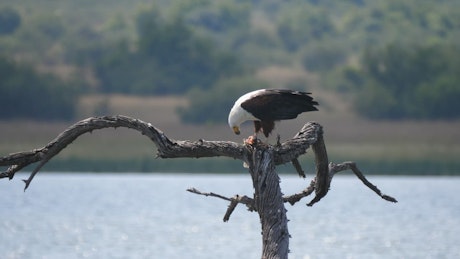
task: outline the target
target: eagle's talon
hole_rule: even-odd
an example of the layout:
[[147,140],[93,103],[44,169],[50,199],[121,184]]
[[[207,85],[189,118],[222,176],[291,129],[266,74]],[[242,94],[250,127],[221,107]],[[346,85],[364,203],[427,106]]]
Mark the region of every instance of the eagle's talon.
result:
[[259,140],[257,137],[258,136],[250,136],[246,139],[244,139],[244,144],[253,146],[257,144]]

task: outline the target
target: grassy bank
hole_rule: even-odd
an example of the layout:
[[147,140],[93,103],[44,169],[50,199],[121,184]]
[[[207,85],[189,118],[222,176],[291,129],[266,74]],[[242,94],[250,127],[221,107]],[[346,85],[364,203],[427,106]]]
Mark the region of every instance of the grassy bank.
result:
[[[76,172],[134,172],[153,173],[157,172],[184,173],[230,173],[243,174],[247,173],[247,169],[243,167],[243,162],[227,158],[179,159],[155,159],[151,157],[143,157],[131,159],[99,159],[59,158],[52,160],[49,164],[44,167],[43,171]],[[361,159],[355,160],[362,172],[368,175],[372,174],[385,175],[459,175],[460,161],[418,160],[370,160]],[[301,164],[307,175],[312,176],[315,171],[312,159],[302,159]],[[281,174],[296,174],[296,170],[289,164],[278,167],[277,171]],[[24,170],[30,171],[33,169],[32,165]],[[341,162],[346,161],[338,159],[333,162]],[[343,174],[351,174],[351,171],[340,173]]]

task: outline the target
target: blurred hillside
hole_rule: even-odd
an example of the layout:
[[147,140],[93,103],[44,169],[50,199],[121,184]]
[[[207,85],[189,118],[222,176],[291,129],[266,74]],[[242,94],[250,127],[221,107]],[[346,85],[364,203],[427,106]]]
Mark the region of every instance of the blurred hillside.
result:
[[[10,95],[4,102],[15,99],[15,105],[28,105],[28,101],[19,102],[28,93],[47,93],[48,100],[61,101],[63,107],[74,105],[80,93],[117,93],[135,95],[188,95],[194,102],[192,107],[210,107],[209,99],[218,99],[227,102],[249,90],[265,86],[304,89],[326,88],[352,98],[354,111],[366,117],[394,119],[409,118],[458,118],[458,102],[452,101],[460,95],[458,87],[460,64],[459,44],[460,14],[456,1],[387,1],[380,3],[362,0],[334,1],[185,1],[125,1],[101,0],[96,3],[89,1],[6,1],[0,3],[0,66],[2,74],[13,78],[2,78],[0,89],[3,96]],[[312,76],[306,80],[290,81],[269,85],[251,80],[257,72],[273,66],[285,68],[300,68]],[[200,109],[181,113],[183,121],[199,123],[213,121],[226,113],[222,110],[213,118],[199,118]],[[73,110],[66,107],[67,113],[52,115],[48,117],[69,119]],[[63,88],[67,91],[67,100],[58,99]],[[48,76],[29,76],[31,70]],[[58,79],[62,79],[61,87],[55,86]],[[31,82],[45,82],[33,87]],[[195,98],[206,93],[208,98]],[[14,118],[13,114],[0,115]],[[16,114],[25,117],[32,116],[27,114]]]
[[[2,153],[43,145],[72,122],[89,116],[120,113],[150,121],[176,139],[229,139],[241,141],[230,134],[225,124],[228,111],[236,97],[252,89],[268,87],[289,88],[310,91],[320,103],[320,112],[308,114],[295,121],[279,125],[280,132],[285,139],[296,132],[305,121],[314,119],[325,126],[331,152],[336,156],[370,163],[388,173],[394,170],[457,172],[460,146],[458,135],[460,111],[460,10],[455,0],[436,1],[420,0],[378,2],[362,0],[332,1],[183,1],[111,0],[89,1],[4,0],[0,4],[0,101],[4,107],[0,111],[0,137]],[[150,146],[136,151],[142,141],[127,137],[117,149],[103,148],[116,140],[105,134],[81,143],[90,145],[92,152],[83,147],[65,151],[66,165],[90,164],[88,158],[107,160],[109,164],[129,153],[126,160],[141,157],[133,166],[133,170],[152,170]],[[83,170],[99,170],[96,162]],[[119,170],[127,170],[121,164]]]

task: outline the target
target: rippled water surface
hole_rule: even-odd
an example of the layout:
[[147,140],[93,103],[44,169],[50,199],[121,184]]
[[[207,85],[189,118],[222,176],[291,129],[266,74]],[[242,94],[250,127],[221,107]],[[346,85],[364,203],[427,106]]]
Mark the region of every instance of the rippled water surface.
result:
[[[213,192],[228,196],[239,194],[252,195],[252,186],[248,175],[124,174],[46,174],[40,173],[24,194],[20,174],[12,181],[1,179],[0,184],[0,258],[260,258],[261,244],[260,226],[257,214],[249,212],[242,206],[238,206],[227,223],[222,221],[228,202],[216,198],[200,196],[186,192],[187,188],[194,187],[202,191]],[[396,197],[400,203],[394,204],[382,200],[352,176],[339,176],[334,179],[329,194],[313,207],[305,206],[309,199],[292,206],[287,204],[289,223],[291,258],[460,258],[460,178],[450,177],[387,177],[373,176],[368,178],[385,193]],[[302,190],[309,182],[295,176],[281,175],[283,193],[290,194]]]

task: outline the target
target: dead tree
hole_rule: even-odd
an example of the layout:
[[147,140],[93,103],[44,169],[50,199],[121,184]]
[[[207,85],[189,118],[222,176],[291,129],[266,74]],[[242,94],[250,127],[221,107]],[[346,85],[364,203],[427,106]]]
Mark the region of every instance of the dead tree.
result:
[[[338,172],[350,169],[363,183],[383,199],[392,202],[398,202],[392,197],[382,194],[380,190],[368,181],[353,162],[346,162],[339,164],[329,163],[323,137],[323,129],[318,123],[308,122],[293,138],[281,143],[278,137],[278,143],[274,145],[265,144],[258,141],[252,144],[241,144],[228,141],[207,141],[201,139],[197,141],[183,141],[170,139],[160,130],[148,123],[125,116],[106,116],[102,117],[92,117],[78,122],[70,127],[45,146],[39,149],[11,154],[0,158],[0,166],[8,168],[0,174],[0,178],[7,178],[12,179],[17,172],[26,166],[35,163],[39,163],[25,181],[25,190],[30,184],[37,172],[51,159],[81,135],[98,129],[123,127],[133,129],[148,137],[157,146],[157,157],[162,158],[193,158],[223,156],[241,160],[247,165],[252,179],[254,190],[253,196],[239,195],[232,197],[225,197],[215,193],[202,192],[194,188],[187,190],[193,193],[221,198],[230,202],[225,214],[223,220],[228,221],[232,212],[238,204],[244,204],[249,210],[258,212],[261,222],[263,246],[261,258],[287,258],[289,250],[289,236],[286,213],[284,203],[288,202],[292,205],[314,192],[316,196],[306,205],[311,206],[327,194],[333,176]],[[315,156],[316,174],[307,187],[301,192],[283,197],[279,184],[280,180],[275,169],[278,164],[292,163],[301,177],[306,177],[297,158],[306,153],[311,146]]]

